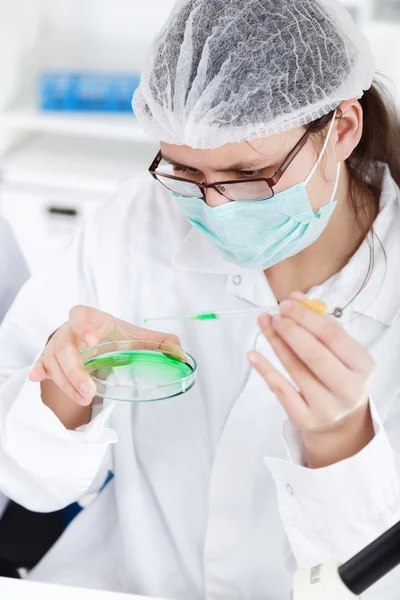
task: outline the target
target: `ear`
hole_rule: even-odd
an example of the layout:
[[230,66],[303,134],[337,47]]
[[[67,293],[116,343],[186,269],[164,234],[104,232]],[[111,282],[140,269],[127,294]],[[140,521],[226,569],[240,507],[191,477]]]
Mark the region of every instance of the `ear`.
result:
[[342,114],[337,123],[337,133],[338,137],[336,145],[336,152],[338,161],[343,162],[348,159],[361,140],[363,129],[363,111],[361,105],[357,100],[353,99],[342,102],[339,107]]

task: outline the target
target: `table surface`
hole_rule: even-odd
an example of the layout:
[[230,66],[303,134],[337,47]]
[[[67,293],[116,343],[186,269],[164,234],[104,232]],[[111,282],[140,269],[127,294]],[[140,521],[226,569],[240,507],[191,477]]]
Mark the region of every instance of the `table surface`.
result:
[[87,590],[27,581],[0,578],[0,598],[7,600],[72,600],[110,600],[151,600],[148,598],[146,599],[135,596],[111,592],[106,592]]

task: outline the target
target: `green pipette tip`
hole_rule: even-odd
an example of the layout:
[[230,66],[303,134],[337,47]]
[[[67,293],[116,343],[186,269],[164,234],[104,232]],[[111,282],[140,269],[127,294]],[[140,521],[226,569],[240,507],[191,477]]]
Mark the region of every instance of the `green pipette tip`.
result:
[[[198,313],[200,314],[171,317],[167,318],[167,320],[171,318],[175,320],[197,320],[201,321],[214,320],[218,320],[219,318],[217,314],[215,313]],[[151,321],[160,320],[165,320],[161,318],[156,318],[158,319],[145,319],[144,322],[145,324]]]

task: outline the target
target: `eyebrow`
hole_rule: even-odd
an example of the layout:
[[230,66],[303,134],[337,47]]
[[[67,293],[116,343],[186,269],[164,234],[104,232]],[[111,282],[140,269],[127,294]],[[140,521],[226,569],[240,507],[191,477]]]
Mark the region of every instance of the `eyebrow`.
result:
[[[260,164],[259,160],[250,161],[246,162],[242,161],[231,165],[227,168],[219,169],[215,169],[216,171],[221,172],[244,171],[259,170],[261,171],[271,166],[269,165],[264,165]],[[185,168],[196,171],[198,170],[197,168],[178,162],[171,158],[163,154],[162,157],[163,159],[172,165]]]

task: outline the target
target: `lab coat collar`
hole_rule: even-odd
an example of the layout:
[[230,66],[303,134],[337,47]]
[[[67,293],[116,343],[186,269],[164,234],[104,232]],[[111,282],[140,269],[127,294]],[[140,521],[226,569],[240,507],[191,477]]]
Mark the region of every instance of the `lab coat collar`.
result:
[[174,258],[174,265],[188,270],[214,274],[224,274],[229,275],[238,270],[235,266],[222,258],[202,234],[193,227],[184,239]]
[[225,275],[226,277],[224,288],[227,292],[247,302],[253,306],[262,307],[276,307],[277,303],[263,271],[252,270],[237,266],[223,259],[200,232],[192,227],[174,257],[174,265],[187,270],[208,274]]

